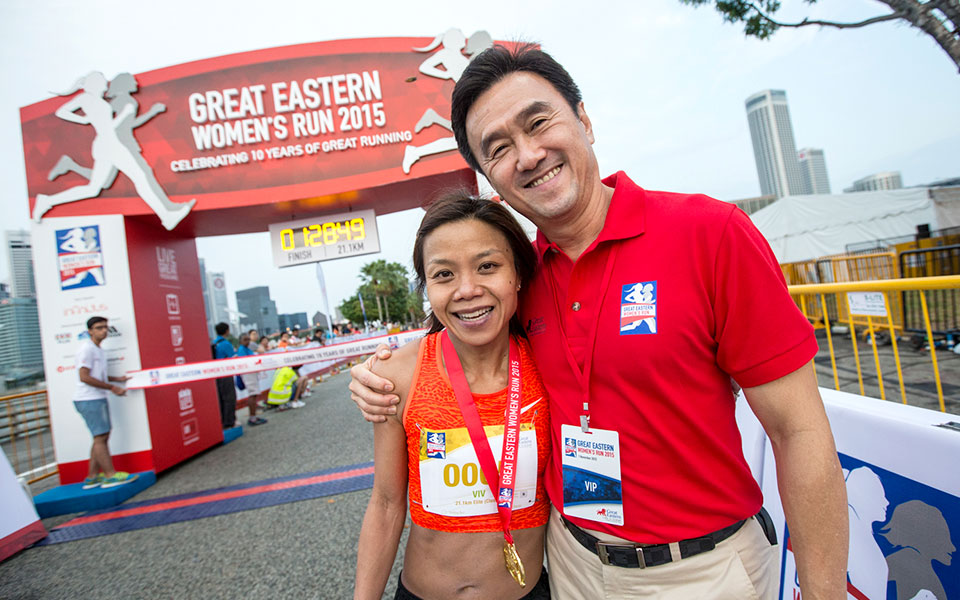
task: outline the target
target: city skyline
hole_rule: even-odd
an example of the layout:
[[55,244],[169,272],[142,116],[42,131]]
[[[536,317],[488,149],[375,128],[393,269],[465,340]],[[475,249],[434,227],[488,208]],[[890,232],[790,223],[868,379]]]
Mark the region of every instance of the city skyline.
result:
[[[745,38],[740,27],[723,24],[712,9],[697,10],[673,0],[651,0],[640,5],[624,2],[577,8],[579,17],[572,20],[568,9],[545,15],[539,6],[495,1],[479,6],[448,6],[376,4],[359,20],[349,6],[277,1],[270,10],[298,16],[282,29],[265,28],[247,15],[259,5],[243,2],[199,4],[173,0],[161,11],[132,9],[125,3],[101,0],[80,5],[45,3],[6,3],[0,10],[3,49],[23,58],[0,65],[8,90],[0,102],[0,139],[10,159],[0,166],[0,179],[6,191],[7,228],[29,228],[17,109],[50,97],[93,69],[109,77],[121,72],[141,73],[176,64],[236,52],[324,40],[385,36],[433,36],[454,26],[469,34],[483,28],[496,39],[538,41],[564,65],[579,84],[597,139],[595,149],[602,174],[622,169],[643,187],[682,192],[701,192],[726,200],[760,196],[743,99],[759,89],[787,89],[797,146],[823,148],[830,156],[830,177],[837,189],[870,173],[899,169],[907,186],[960,175],[960,79],[950,61],[934,43],[908,27],[888,23],[855,30],[804,29],[779,31],[769,42]],[[271,264],[266,233],[198,239],[198,252],[212,271],[224,273],[232,307],[236,290],[267,284],[281,313],[312,312],[321,306],[313,265],[277,270]],[[378,257],[410,267],[410,250],[422,210],[379,216],[382,254],[325,263],[331,310],[356,291],[360,266]],[[825,17],[853,21],[876,14],[876,3],[860,0],[839,5],[790,3],[779,13],[784,20]],[[586,33],[580,24],[587,18],[606,23],[603,33]],[[0,261],[0,280],[10,280],[5,259]],[[141,27],[148,16],[153,27]]]

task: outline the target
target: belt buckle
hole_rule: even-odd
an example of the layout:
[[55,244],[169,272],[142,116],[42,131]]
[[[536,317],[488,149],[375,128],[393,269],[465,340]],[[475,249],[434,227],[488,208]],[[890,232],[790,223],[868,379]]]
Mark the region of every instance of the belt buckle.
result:
[[596,544],[597,554],[601,561],[605,565],[610,566],[611,564],[607,548],[621,548],[635,551],[637,556],[639,569],[647,568],[643,553],[643,547],[633,544],[624,544],[598,541]]

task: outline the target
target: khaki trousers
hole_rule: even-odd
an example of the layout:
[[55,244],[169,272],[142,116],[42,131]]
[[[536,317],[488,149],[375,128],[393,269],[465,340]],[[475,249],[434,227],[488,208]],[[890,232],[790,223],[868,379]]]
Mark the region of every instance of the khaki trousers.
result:
[[[779,587],[778,546],[770,546],[757,520],[751,518],[733,535],[716,546],[714,550],[663,565],[641,569],[603,565],[597,555],[587,550],[573,538],[562,522],[558,511],[552,507],[547,536],[547,560],[552,598],[556,600],[609,600],[642,598],[674,600],[767,600],[775,598]],[[586,530],[604,541],[625,541],[608,534]]]

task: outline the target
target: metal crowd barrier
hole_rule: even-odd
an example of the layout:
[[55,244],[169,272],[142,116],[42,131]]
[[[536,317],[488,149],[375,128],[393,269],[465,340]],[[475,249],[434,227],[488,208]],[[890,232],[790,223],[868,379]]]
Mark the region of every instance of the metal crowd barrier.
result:
[[[867,253],[831,256],[801,262],[780,264],[788,285],[866,281],[900,278],[896,252],[869,252]],[[801,307],[818,329],[823,327],[825,322],[849,321],[851,317],[847,312],[845,303],[837,303],[835,296],[830,295],[823,306],[817,303]],[[898,295],[891,298],[891,307],[894,318],[893,328],[901,331],[904,326],[903,321],[902,298]],[[866,328],[872,327],[866,320],[858,316],[853,316],[854,324]]]
[[[943,328],[956,334],[960,329],[956,311],[945,316],[938,314],[931,318],[930,306],[939,311],[947,305],[939,301],[939,291],[956,295],[960,287],[960,275],[946,276],[798,285],[788,286],[790,292],[808,318],[813,322],[820,320],[826,332],[835,389],[840,390],[833,336],[832,325],[840,324],[848,326],[851,335],[860,393],[864,394],[864,377],[857,342],[857,324],[865,323],[870,338],[881,399],[886,399],[883,381],[883,374],[877,348],[877,334],[884,329],[888,331],[898,378],[900,394],[903,403],[907,404],[903,372],[898,346],[897,321],[898,313],[892,311],[892,300],[905,293],[912,293],[920,312],[925,343],[929,344],[929,351],[940,411],[946,412],[943,390],[937,356],[937,338],[944,334],[935,335],[932,322],[943,323]],[[873,292],[882,294],[885,317],[857,314],[851,314],[849,292]],[[845,318],[831,321],[831,312],[828,308],[828,296]],[[933,296],[936,305],[928,301],[928,294]]]
[[[908,250],[899,253],[899,268],[902,277],[906,278],[960,275],[960,244]],[[934,334],[942,336],[950,343],[957,341],[957,324],[960,320],[960,289],[943,289],[931,291],[928,297],[931,310],[931,328]],[[916,292],[902,292],[901,297],[901,318],[906,332],[924,333],[922,314]]]
[[58,474],[53,448],[47,395],[45,390],[35,391],[0,397],[0,443],[17,476],[29,485]]

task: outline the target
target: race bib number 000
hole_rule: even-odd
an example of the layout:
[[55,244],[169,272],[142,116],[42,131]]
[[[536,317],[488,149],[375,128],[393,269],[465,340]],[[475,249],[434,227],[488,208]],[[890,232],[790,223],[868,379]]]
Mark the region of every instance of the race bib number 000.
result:
[[[481,468],[466,427],[439,431],[423,429],[421,435],[419,467],[423,510],[443,516],[461,517],[497,514],[497,504]],[[518,464],[513,509],[517,510],[532,506],[536,498],[537,464],[537,433],[532,424],[522,424],[518,445]],[[493,454],[498,461],[502,453],[503,435],[503,426],[489,426],[484,428]]]

